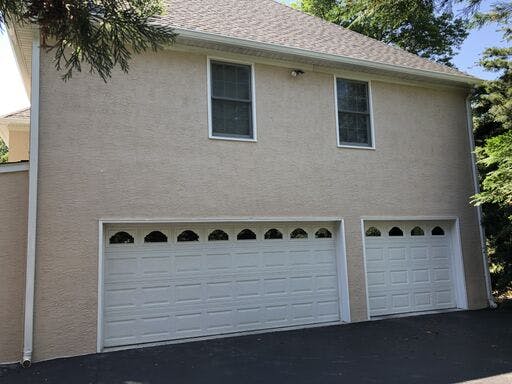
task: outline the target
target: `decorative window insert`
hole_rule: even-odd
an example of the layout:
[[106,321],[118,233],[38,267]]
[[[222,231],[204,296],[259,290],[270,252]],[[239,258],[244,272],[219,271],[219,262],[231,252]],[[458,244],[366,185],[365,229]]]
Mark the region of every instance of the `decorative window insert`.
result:
[[324,228],[320,228],[315,234],[315,238],[319,239],[322,238],[332,238],[332,234],[328,229]]
[[251,140],[255,140],[254,125],[254,108],[252,76],[252,67],[249,65],[223,62],[211,60],[210,63],[210,106],[211,119],[210,136],[216,138],[226,138]]
[[411,236],[424,236],[424,232],[422,228],[418,226],[415,226],[411,231]]
[[278,229],[272,228],[274,229],[269,229],[264,235],[264,239],[268,240],[271,239],[283,239],[283,235]]
[[395,226],[396,227],[391,228],[388,234],[392,237],[399,237],[403,236],[403,232],[400,228]]
[[290,237],[292,239],[307,239],[308,237],[308,235],[306,231],[301,228],[297,228],[291,232]]
[[111,244],[133,244],[134,242],[134,237],[128,233],[124,231],[120,231],[110,237],[109,242]]
[[380,230],[373,226],[368,228],[365,234],[368,237],[380,237],[381,235],[381,234]]
[[436,227],[432,229],[431,234],[434,236],[444,236],[445,234],[444,230],[441,227],[437,226]]
[[229,237],[227,233],[222,230],[218,229],[213,231],[208,235],[208,241],[225,241],[229,240]]
[[163,243],[168,242],[168,239],[166,235],[159,231],[152,231],[144,237],[144,242],[147,243]]
[[256,240],[256,234],[252,231],[249,229],[243,229],[243,230],[239,232],[237,236],[237,240]]
[[184,242],[199,241],[199,235],[194,232],[195,231],[189,230],[185,230],[185,231],[178,235],[177,240],[179,242]]
[[336,81],[338,128],[338,145],[343,146],[373,147],[372,129],[371,124],[370,97],[369,86],[367,82],[342,79],[338,78]]

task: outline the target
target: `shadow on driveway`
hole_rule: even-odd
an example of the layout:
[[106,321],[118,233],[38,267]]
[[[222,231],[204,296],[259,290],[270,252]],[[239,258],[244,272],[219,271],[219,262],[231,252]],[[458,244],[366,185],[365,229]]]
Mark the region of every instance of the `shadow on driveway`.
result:
[[274,383],[393,383],[456,383],[474,380],[479,383],[512,383],[512,304],[496,310],[469,311],[411,317],[295,331],[279,332],[147,348],[48,361],[35,364],[30,368],[6,367],[0,369],[0,382],[4,384],[19,383],[64,383],[68,384],[99,383],[153,384],[158,383],[221,383],[225,384]]

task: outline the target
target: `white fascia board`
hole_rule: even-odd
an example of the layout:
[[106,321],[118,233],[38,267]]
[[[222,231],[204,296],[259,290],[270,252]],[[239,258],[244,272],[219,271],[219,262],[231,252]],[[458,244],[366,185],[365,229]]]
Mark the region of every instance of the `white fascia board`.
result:
[[0,164],[0,174],[3,173],[9,173],[27,171],[29,170],[29,163],[27,162],[22,162],[18,163],[8,163]]
[[341,64],[345,64],[387,71],[397,72],[405,74],[461,83],[469,85],[474,85],[479,83],[483,80],[470,76],[444,73],[421,69],[416,69],[404,66],[387,64],[361,59],[356,59],[344,56],[321,53],[303,49],[245,39],[229,37],[217,34],[202,32],[178,28],[173,29],[178,34],[178,38],[182,37],[195,40],[207,41],[216,43],[232,45],[248,48],[271,51],[284,54],[300,56],[314,59],[335,62]]
[[25,91],[28,98],[32,97],[31,96],[31,78],[26,61],[24,57],[15,27],[11,26],[6,28],[12,52],[13,52],[16,63],[18,69],[23,82]]

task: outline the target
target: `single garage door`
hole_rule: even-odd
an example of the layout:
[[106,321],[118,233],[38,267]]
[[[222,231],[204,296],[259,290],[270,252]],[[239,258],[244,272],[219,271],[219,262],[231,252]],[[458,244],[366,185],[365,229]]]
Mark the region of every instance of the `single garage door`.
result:
[[104,293],[103,334],[104,347],[111,347],[257,330],[340,321],[339,288],[337,268],[335,225],[331,223],[298,223],[284,223],[206,224],[138,226],[118,225],[105,228],[104,275],[103,289]]
[[377,316],[422,311],[446,309],[457,307],[454,288],[453,247],[450,222],[365,222],[365,250],[368,293],[370,316]]

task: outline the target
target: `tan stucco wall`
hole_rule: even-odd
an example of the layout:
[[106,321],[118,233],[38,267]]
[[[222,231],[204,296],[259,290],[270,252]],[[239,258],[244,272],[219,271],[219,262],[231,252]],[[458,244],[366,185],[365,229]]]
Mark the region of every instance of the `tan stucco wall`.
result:
[[29,159],[29,134],[28,130],[17,130],[13,129],[9,131],[9,162],[16,162]]
[[28,187],[28,171],[9,173],[0,173],[0,196],[1,200],[0,207],[0,363],[7,363],[20,361],[22,350],[23,308],[25,285],[26,241],[27,221]]
[[332,74],[308,72],[294,80],[289,74],[289,69],[260,64],[255,65],[258,143],[208,140],[207,122],[206,55],[167,52],[136,57],[128,75],[117,73],[107,86],[100,80],[77,74],[69,83],[62,82],[48,57],[43,58],[41,74],[39,208],[37,249],[35,339],[35,360],[95,352],[97,324],[98,222],[100,218],[149,218],[261,216],[269,217],[326,216],[345,217],[352,319],[366,319],[365,285],[360,227],[360,217],[364,215],[454,215],[460,217],[469,299],[472,308],[485,306],[485,293],[475,210],[468,203],[472,190],[464,94],[461,90],[436,90],[375,81],[372,85],[377,150],[337,149]]

